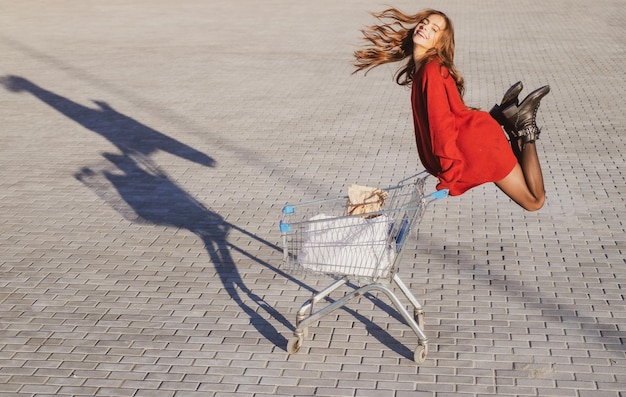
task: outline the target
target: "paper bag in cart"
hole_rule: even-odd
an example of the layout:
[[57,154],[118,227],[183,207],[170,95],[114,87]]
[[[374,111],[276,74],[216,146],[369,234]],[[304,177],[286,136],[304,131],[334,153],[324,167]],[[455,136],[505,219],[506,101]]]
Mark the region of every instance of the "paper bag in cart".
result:
[[349,200],[348,205],[348,215],[357,215],[380,211],[388,195],[386,191],[376,188],[354,184],[348,188],[348,196]]

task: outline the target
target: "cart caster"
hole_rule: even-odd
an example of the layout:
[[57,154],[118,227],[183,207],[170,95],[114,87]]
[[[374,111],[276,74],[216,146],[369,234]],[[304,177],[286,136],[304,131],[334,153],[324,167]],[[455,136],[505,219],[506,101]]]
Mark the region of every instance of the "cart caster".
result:
[[[308,336],[308,327],[306,327],[301,329],[302,336],[305,338]],[[297,319],[296,322],[296,328],[298,328],[299,324],[303,321]]]
[[428,349],[427,345],[418,345],[414,353],[414,360],[417,364],[421,364],[425,362],[427,354],[428,354]]
[[414,319],[416,322],[419,328],[423,331],[425,330],[424,311],[420,311],[414,310]]
[[287,347],[287,352],[290,354],[295,354],[299,352],[300,351],[303,344],[303,339],[305,339],[301,336],[295,336],[288,342]]

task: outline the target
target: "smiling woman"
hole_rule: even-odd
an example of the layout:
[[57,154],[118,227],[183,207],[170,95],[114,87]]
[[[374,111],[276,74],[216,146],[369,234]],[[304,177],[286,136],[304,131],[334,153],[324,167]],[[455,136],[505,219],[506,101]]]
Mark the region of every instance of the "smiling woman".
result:
[[446,19],[441,15],[433,13],[419,22],[415,28],[412,36],[414,45],[414,57],[422,57],[429,49],[434,48],[442,32],[446,27]]
[[[494,106],[490,113],[468,108],[463,102],[464,80],[454,65],[455,40],[453,22],[441,11],[427,9],[411,16],[392,8],[373,15],[382,23],[361,30],[367,45],[354,53],[356,72],[369,70],[386,63],[407,60],[397,73],[395,79],[398,84],[411,86],[413,115],[418,153],[423,166],[439,180],[438,189],[448,189],[451,195],[460,195],[472,188],[491,181],[525,210],[534,211],[540,209],[546,200],[543,179],[535,144],[540,132],[535,120],[541,99],[550,91],[547,85],[530,93],[520,104],[518,97],[523,85],[519,81],[506,92],[500,105]],[[509,137],[508,143],[499,124],[503,126]]]

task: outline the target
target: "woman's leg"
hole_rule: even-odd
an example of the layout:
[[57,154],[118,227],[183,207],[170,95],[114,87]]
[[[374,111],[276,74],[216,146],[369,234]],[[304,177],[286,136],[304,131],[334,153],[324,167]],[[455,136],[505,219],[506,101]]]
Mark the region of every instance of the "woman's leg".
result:
[[496,105],[490,114],[501,123],[509,136],[513,152],[519,162],[508,176],[495,184],[512,199],[526,210],[535,211],[541,208],[545,201],[545,193],[542,173],[536,149],[535,142],[539,135],[540,131],[536,124],[535,118],[542,98],[550,92],[550,86],[544,86],[531,92],[519,105],[515,103],[516,95],[522,87],[519,83],[509,89],[511,95],[504,97],[509,99],[510,104],[503,109]]
[[535,211],[540,209],[543,205],[545,201],[545,193],[542,173],[536,149],[535,142],[523,143],[519,139],[512,142],[513,150],[518,159],[518,163],[510,173],[503,179],[497,182],[496,185],[515,202],[528,211]]

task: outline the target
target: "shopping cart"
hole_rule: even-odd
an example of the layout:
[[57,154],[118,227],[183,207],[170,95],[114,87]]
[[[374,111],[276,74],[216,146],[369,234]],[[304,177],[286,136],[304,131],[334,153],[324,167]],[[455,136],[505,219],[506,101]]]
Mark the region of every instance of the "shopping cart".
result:
[[[326,274],[336,279],[333,283],[306,301],[297,312],[294,336],[288,343],[287,350],[291,355],[299,352],[310,327],[324,316],[346,305],[353,298],[375,290],[386,294],[397,310],[418,337],[418,345],[413,355],[416,363],[423,363],[428,353],[428,339],[424,332],[424,309],[398,275],[398,268],[410,230],[419,223],[429,202],[449,196],[447,189],[425,194],[425,182],[429,175],[423,172],[398,182],[396,185],[383,189],[388,193],[381,210],[355,215],[347,215],[348,196],[333,198],[292,205],[287,205],[283,208],[280,226],[283,248],[283,267],[286,272],[300,274]],[[346,284],[355,287],[339,299],[320,308],[315,305]],[[413,311],[412,317],[403,304],[391,289],[391,284],[395,285],[411,303]]]

